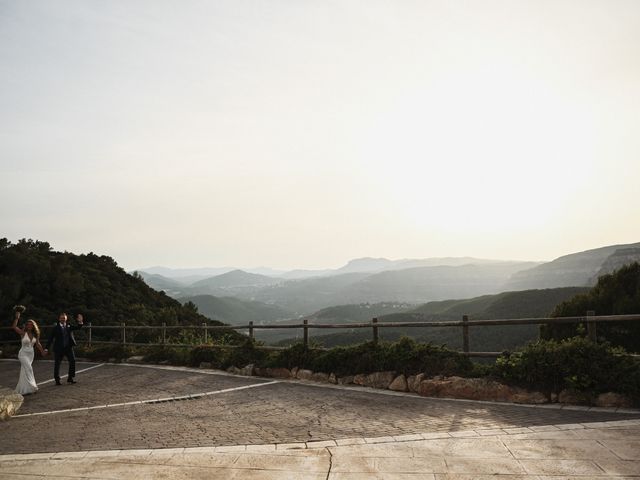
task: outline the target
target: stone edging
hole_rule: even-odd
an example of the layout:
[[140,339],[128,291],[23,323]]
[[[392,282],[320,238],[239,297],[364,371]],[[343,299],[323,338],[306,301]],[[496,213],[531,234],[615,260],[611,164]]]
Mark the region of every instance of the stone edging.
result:
[[[299,379],[294,377],[278,378],[279,383],[292,383],[321,388],[345,390],[385,395],[406,397],[437,401],[469,402],[476,404],[481,404],[528,408],[569,410],[629,414],[640,414],[640,409],[617,407],[605,407],[585,406],[555,403],[535,404],[513,403],[498,401],[440,397],[426,397],[413,392],[403,392],[377,388],[315,381]],[[275,377],[266,377],[233,373],[221,370],[150,364],[126,363],[115,363],[111,365],[158,369],[215,375],[267,381]]]

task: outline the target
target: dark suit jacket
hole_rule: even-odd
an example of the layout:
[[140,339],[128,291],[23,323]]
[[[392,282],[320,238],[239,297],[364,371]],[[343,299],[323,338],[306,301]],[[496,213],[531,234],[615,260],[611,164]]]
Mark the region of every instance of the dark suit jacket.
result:
[[[64,349],[64,337],[63,328],[59,322],[57,322],[48,338],[45,348],[48,349],[53,342],[54,348],[54,352],[62,352]],[[71,325],[67,322],[64,328],[66,328],[69,335],[69,347],[77,346],[73,333],[74,329],[75,330],[81,329],[82,325]]]

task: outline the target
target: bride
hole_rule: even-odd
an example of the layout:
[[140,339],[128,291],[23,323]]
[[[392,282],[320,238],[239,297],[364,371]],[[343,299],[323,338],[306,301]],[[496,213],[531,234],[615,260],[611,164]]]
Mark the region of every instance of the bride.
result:
[[18,393],[24,395],[38,392],[38,388],[35,379],[32,367],[32,363],[34,359],[34,346],[36,346],[42,355],[46,355],[39,341],[40,331],[35,321],[30,319],[26,322],[24,329],[18,328],[17,324],[21,314],[25,309],[24,305],[14,307],[15,314],[12,328],[21,338],[21,347],[18,356],[21,366],[19,380],[15,390]]

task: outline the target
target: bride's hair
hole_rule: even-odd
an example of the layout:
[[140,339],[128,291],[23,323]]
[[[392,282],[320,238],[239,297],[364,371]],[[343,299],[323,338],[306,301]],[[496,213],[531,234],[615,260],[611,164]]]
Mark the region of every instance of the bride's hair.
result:
[[37,324],[34,319],[30,319],[26,322],[25,326],[25,330],[28,323],[32,323],[33,325],[33,330],[36,338],[39,338],[40,334],[40,330]]

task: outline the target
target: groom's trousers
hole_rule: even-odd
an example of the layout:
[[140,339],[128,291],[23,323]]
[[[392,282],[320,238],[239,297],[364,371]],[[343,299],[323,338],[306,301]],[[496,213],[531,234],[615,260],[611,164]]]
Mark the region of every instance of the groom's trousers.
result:
[[60,378],[59,372],[61,363],[63,358],[66,357],[69,363],[68,380],[75,378],[75,355],[72,347],[67,347],[60,351],[54,351],[54,379],[59,382]]

